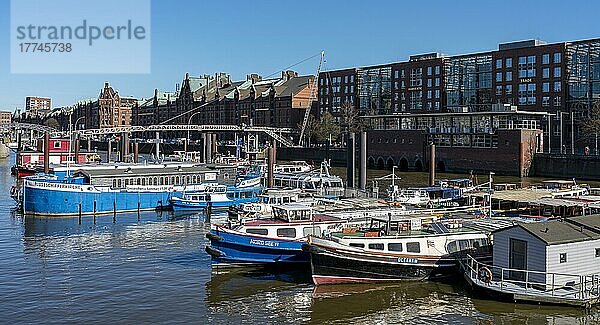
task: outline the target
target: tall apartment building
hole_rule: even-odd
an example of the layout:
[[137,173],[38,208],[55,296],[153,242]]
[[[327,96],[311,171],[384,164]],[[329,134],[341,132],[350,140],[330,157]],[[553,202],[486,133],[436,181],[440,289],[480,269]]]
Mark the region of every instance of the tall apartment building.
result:
[[51,99],[43,97],[27,96],[25,102],[25,113],[31,116],[44,116],[51,111]]
[[549,44],[538,40],[523,41],[500,44],[497,50],[462,55],[446,56],[437,53],[411,56],[408,61],[372,66],[321,72],[319,76],[318,110],[321,114],[327,111],[339,117],[341,105],[352,105],[362,115],[369,116],[391,114],[414,114],[491,112],[499,108],[514,106],[520,111],[545,112],[550,114],[540,116],[539,127],[544,131],[545,150],[554,152],[566,150],[570,153],[573,141],[574,150],[578,152],[585,146],[592,146],[591,141],[581,130],[581,123],[600,107],[600,38]]
[[10,126],[12,121],[12,112],[6,111],[0,111],[0,128],[6,128]]

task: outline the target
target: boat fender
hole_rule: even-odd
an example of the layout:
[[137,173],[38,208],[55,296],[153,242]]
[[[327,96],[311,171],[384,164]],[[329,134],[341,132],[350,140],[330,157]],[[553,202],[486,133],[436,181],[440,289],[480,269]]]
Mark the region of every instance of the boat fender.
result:
[[478,275],[479,280],[486,284],[488,284],[491,282],[492,278],[492,272],[487,267],[483,266],[484,267],[479,268]]
[[225,255],[222,251],[216,249],[209,246],[208,245],[205,249],[206,252],[210,255],[217,258],[221,257]]
[[211,233],[207,233],[206,236],[209,240],[220,241],[223,239],[221,236]]

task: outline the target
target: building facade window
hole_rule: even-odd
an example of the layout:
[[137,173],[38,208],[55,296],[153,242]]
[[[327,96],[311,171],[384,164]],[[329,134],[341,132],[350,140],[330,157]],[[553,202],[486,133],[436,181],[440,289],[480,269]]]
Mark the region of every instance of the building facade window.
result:
[[496,88],[496,95],[502,95],[502,91],[503,89],[502,85],[497,85]]
[[560,81],[556,81],[555,83],[554,81],[554,92],[560,92],[561,90],[561,83]]
[[427,87],[432,87],[432,79],[427,79]]
[[554,63],[561,63],[561,53],[559,52],[555,53],[554,54]]
[[421,110],[422,108],[422,91],[413,91],[411,92],[410,93],[410,109],[413,110]]
[[505,81],[508,82],[512,81],[512,71],[508,71],[507,70],[506,75]]
[[549,73],[550,69],[548,68],[543,68],[542,71],[542,78],[549,78],[550,76],[550,71]]
[[440,79],[441,78],[437,77],[435,79],[435,86],[438,87],[440,86]]
[[550,62],[550,54],[543,54],[542,57],[542,64],[549,64]]
[[550,84],[548,82],[544,82],[542,85],[542,92],[546,93],[550,91]]
[[427,67],[427,75],[430,76],[432,75],[432,67]]
[[496,67],[497,69],[501,69],[502,67],[502,59],[497,59],[496,62]]
[[512,58],[506,58],[505,63],[505,67],[508,68],[512,68]]
[[512,95],[512,85],[506,85],[505,91],[506,89],[506,95]]
[[496,75],[496,82],[502,82],[503,76],[502,72],[497,72]]
[[410,81],[410,85],[411,87],[422,86],[422,68],[413,68],[415,69],[411,69]]
[[518,65],[519,73],[519,78],[525,78],[534,77],[536,76],[535,69],[536,57],[534,56],[522,56],[524,57],[519,57],[519,67]]
[[561,96],[556,96],[554,99],[554,107],[560,107],[561,105]]
[[559,262],[562,263],[566,263],[567,261],[567,253],[560,253],[559,258]]
[[554,70],[554,77],[556,78],[561,77],[561,68],[559,67],[555,67]]
[[435,66],[435,74],[438,75],[440,74],[440,66],[438,65],[439,66]]
[[550,105],[550,97],[546,96],[543,96],[542,99],[542,106],[546,107]]
[[533,83],[528,83],[526,84],[519,84],[519,91],[518,96],[520,105],[534,105],[536,102],[536,85]]

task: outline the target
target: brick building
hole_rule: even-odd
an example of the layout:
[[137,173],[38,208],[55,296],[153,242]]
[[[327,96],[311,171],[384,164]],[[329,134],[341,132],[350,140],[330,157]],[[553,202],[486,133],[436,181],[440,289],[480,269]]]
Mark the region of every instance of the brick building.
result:
[[[520,111],[546,112],[552,115],[540,115],[539,127],[544,131],[546,151],[557,152],[580,152],[585,145],[591,146],[592,142],[582,131],[580,125],[600,104],[600,39],[585,40],[550,44],[536,40],[500,44],[497,50],[456,56],[445,56],[438,53],[412,56],[407,61],[374,66],[362,67],[323,72],[319,75],[318,112],[322,114],[327,111],[339,118],[340,108],[345,102],[353,105],[361,115],[404,114],[434,114],[446,112],[491,112],[495,104],[516,105]],[[571,113],[575,123],[571,127]]]
[[187,73],[181,84],[181,89],[176,93],[156,90],[152,98],[140,102],[138,106],[133,108],[132,119],[134,125],[147,125],[164,123],[173,124],[219,124],[236,125],[245,124],[249,125],[296,128],[301,122],[305,111],[309,104],[310,89],[314,76],[300,76],[294,71],[284,71],[279,78],[265,79],[256,74],[249,74],[244,81],[232,81],[229,75],[222,73],[192,77]]
[[71,118],[75,128],[80,129],[102,128],[120,126],[127,126],[131,125],[132,117],[132,108],[138,105],[138,99],[131,97],[121,97],[118,92],[106,82],[101,90],[97,99],[82,100],[72,106],[72,110],[73,114]]
[[31,96],[27,96],[25,100],[25,114],[29,116],[39,116],[43,117],[52,110],[51,102],[50,98]]
[[0,111],[0,128],[6,128],[10,126],[12,121],[12,112],[6,111]]

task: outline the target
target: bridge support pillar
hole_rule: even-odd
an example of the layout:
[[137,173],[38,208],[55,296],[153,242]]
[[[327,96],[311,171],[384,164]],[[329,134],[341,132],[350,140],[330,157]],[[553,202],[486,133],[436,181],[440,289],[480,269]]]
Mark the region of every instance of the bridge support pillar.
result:
[[211,143],[212,147],[211,150],[212,156],[215,156],[218,151],[217,146],[217,135],[216,133],[212,133],[212,138]]
[[129,162],[129,137],[128,133],[124,132],[121,136],[121,155],[120,160],[123,162]]
[[210,133],[206,133],[204,134],[203,135],[204,140],[205,158],[205,163],[211,163],[212,161],[212,136]]
[[360,145],[360,157],[359,166],[360,170],[359,181],[359,186],[361,190],[366,190],[367,176],[367,135],[365,131],[361,132]]
[[356,151],[355,138],[355,133],[351,132],[349,134],[347,145],[347,188],[355,188],[355,165],[356,159],[355,155]]
[[134,161],[132,162],[137,164],[139,160],[139,143],[137,142],[136,141],[133,145],[133,154],[134,154],[133,159]]
[[274,175],[275,155],[275,148],[270,146],[267,150],[268,169],[267,186],[269,188],[273,188],[274,186]]

